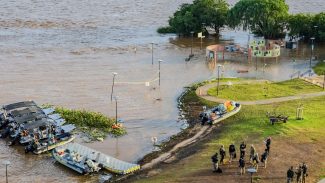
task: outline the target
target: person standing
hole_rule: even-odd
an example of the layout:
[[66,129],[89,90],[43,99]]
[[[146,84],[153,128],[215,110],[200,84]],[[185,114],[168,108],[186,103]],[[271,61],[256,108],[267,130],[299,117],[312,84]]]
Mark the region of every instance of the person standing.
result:
[[224,150],[224,145],[221,145],[220,150],[219,148],[220,160],[220,164],[223,165],[224,164],[224,160],[226,153],[225,148]]
[[272,137],[268,137],[265,142],[266,144],[267,153],[269,154],[270,152],[271,138]]
[[306,166],[305,162],[303,162],[302,167],[302,182],[305,183],[305,180],[308,175],[307,172],[307,164]]
[[264,168],[266,168],[267,164],[268,152],[266,148],[265,151],[261,156],[261,162],[265,163],[264,164]]
[[250,162],[253,163],[253,158],[256,153],[256,151],[254,145],[252,144],[250,148]]
[[294,176],[293,166],[292,166],[288,169],[287,174],[287,183],[292,183]]
[[233,159],[237,158],[236,157],[236,151],[234,143],[232,143],[229,147],[229,163],[231,163]]
[[243,157],[245,156],[246,146],[245,142],[243,141],[240,145],[240,156]]
[[296,183],[301,183],[302,181],[302,174],[303,170],[302,169],[302,165],[299,165],[296,172],[295,172],[297,176],[296,181],[298,182]]
[[240,157],[239,161],[240,173],[242,176],[245,172],[245,161],[243,156],[241,157]]
[[259,165],[258,167],[259,160],[259,157],[257,152],[256,152],[253,157],[252,160],[252,164],[253,166],[256,170],[257,172],[258,170]]
[[217,172],[218,168],[219,168],[218,165],[218,153],[215,153],[211,158],[213,166],[213,172]]

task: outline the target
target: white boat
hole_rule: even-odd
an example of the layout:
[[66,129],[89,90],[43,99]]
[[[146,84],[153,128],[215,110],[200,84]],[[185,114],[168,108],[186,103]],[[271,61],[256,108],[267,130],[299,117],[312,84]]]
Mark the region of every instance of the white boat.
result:
[[[118,174],[127,174],[136,171],[140,169],[140,165],[126,162],[117,159],[108,155],[104,154],[100,152],[77,143],[70,143],[59,147],[55,149],[55,152],[63,152],[68,150],[70,152],[74,152],[82,156],[92,160],[104,166],[102,167],[109,171]],[[53,158],[58,159],[57,154],[53,154]],[[60,159],[60,161],[58,160],[61,164],[62,163]]]

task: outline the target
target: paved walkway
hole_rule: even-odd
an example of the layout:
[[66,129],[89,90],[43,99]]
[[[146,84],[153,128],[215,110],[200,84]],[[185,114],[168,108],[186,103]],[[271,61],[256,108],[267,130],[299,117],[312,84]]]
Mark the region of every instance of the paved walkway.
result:
[[[311,98],[325,95],[325,91],[322,92],[302,94],[299,94],[294,96],[290,96],[275,98],[251,101],[235,101],[243,105],[254,105],[269,104],[287,101],[300,99]],[[211,83],[197,88],[196,93],[199,97],[203,98],[203,99],[219,103],[223,103],[230,99],[223,99],[208,95],[207,92],[210,88],[218,86],[217,85],[217,83]],[[243,81],[233,82],[233,84],[248,84],[259,83],[268,82],[265,80],[250,80],[246,81]],[[220,85],[225,85],[228,83],[224,82],[220,82]]]

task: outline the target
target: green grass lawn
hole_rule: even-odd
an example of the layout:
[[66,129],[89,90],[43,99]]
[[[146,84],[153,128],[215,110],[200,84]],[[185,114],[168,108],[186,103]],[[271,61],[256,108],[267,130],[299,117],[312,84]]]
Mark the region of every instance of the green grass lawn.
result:
[[325,60],[323,61],[321,61],[316,64],[313,68],[315,73],[318,75],[324,75],[325,71]]
[[[142,179],[137,182],[178,182],[182,177],[191,176],[197,172],[204,171],[207,167],[211,167],[210,159],[211,155],[215,153],[216,147],[220,147],[220,144],[228,145],[234,141],[237,147],[242,140],[254,139],[248,143],[256,143],[260,142],[268,136],[293,138],[300,142],[312,142],[325,140],[325,117],[324,119],[325,109],[324,104],[325,96],[315,98],[285,102],[276,104],[252,106],[243,106],[241,111],[233,117],[226,119],[221,131],[216,138],[211,140],[203,146],[203,149],[192,156],[190,161],[185,161],[186,163],[172,165],[168,170],[163,171],[157,175],[146,179]],[[288,123],[278,123],[271,126],[265,114],[267,112],[273,112],[282,113],[290,116]],[[304,120],[295,120],[296,107],[302,103],[304,107]]]
[[[219,98],[229,99],[234,100],[243,101],[258,100],[272,98],[282,97],[287,96],[291,96],[299,94],[323,91],[322,88],[316,85],[312,84],[300,79],[292,79],[294,80],[282,81],[284,82],[271,83],[267,82],[263,83],[251,84],[236,84],[231,86],[223,85],[219,86]],[[213,87],[208,90],[208,94],[211,96],[217,96],[217,88]]]

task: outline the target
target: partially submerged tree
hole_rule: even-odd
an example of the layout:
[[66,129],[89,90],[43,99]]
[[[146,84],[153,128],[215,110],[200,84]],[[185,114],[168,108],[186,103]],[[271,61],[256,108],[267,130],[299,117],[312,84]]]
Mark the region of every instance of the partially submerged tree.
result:
[[255,34],[260,36],[264,36],[264,38],[268,39],[272,39],[279,38],[284,36],[284,30],[286,22],[288,15],[288,6],[284,0],[241,0],[236,3],[234,7],[229,11],[228,16],[228,25],[233,28],[235,28],[238,26],[242,26],[244,30],[251,30]]
[[174,14],[169,20],[169,26],[171,27],[165,28],[161,28],[158,30],[164,31],[164,30],[175,33],[189,35],[191,31],[198,32],[202,31],[203,26],[208,26],[214,28],[216,33],[219,34],[220,29],[224,26],[226,22],[228,9],[228,5],[225,0],[194,0],[193,4],[182,4],[179,10],[177,10]]

